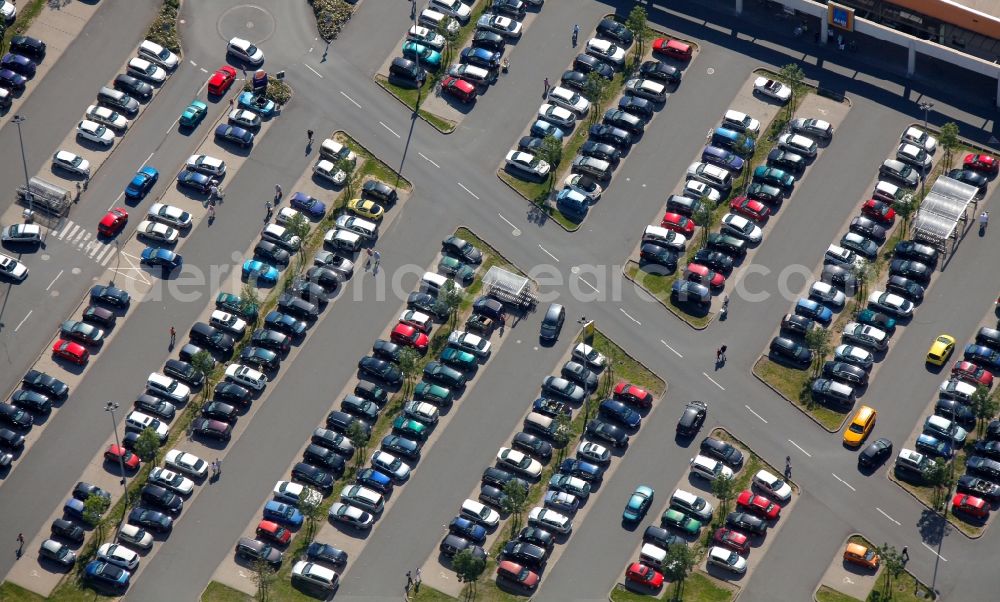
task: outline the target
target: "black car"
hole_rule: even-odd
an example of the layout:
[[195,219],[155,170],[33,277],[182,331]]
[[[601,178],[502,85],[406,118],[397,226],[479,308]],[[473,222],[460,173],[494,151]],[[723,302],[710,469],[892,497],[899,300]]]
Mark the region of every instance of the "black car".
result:
[[398,199],[398,195],[395,189],[380,181],[374,179],[370,179],[363,184],[362,191],[363,196],[373,198],[383,203],[393,205]]
[[973,450],[975,454],[992,460],[1000,460],[1000,441],[993,441],[977,440],[974,445]]
[[187,362],[175,359],[169,359],[165,362],[163,373],[191,384],[196,387],[201,386],[205,380],[205,375],[197,370],[194,366]]
[[649,100],[635,96],[627,95],[619,99],[618,108],[629,113],[631,113],[648,120],[652,118],[655,112],[655,107],[653,102]]
[[374,356],[394,363],[398,363],[402,349],[398,344],[382,339],[377,339],[373,345],[372,350]]
[[747,189],[747,197],[766,203],[776,204],[781,202],[783,198],[783,192],[777,187],[757,181],[753,181]]
[[473,302],[473,312],[480,315],[486,316],[497,321],[505,318],[505,310],[503,305],[500,301],[488,296],[480,296]]
[[957,480],[957,491],[961,493],[966,493],[983,499],[989,503],[994,504],[1000,501],[1000,485],[981,478],[970,475],[962,475]]
[[36,391],[25,389],[19,389],[12,394],[11,401],[14,405],[23,409],[41,413],[48,413],[51,409],[51,400],[45,395]]
[[24,76],[11,70],[4,68],[0,68],[0,88],[5,88],[17,92],[25,90],[27,78]]
[[609,80],[613,78],[615,73],[613,68],[606,63],[592,56],[585,54],[580,54],[574,60],[572,66],[574,70],[586,74],[593,72]]
[[522,151],[537,154],[543,146],[544,139],[532,136],[522,136],[518,142],[518,149]]
[[589,132],[590,137],[596,140],[610,144],[620,149],[629,147],[633,142],[632,135],[628,132],[620,128],[605,124],[595,124],[590,127]]
[[929,246],[909,240],[905,240],[897,243],[894,249],[894,253],[897,257],[914,259],[929,266],[936,265],[938,254],[937,250]]
[[663,266],[667,272],[672,272],[677,269],[678,257],[678,253],[674,250],[663,247],[650,242],[642,244],[640,248],[640,258],[643,263],[652,264]]
[[264,320],[265,328],[275,330],[286,334],[293,337],[300,337],[304,335],[308,327],[307,323],[283,312],[273,311],[268,313]]
[[780,325],[781,330],[796,334],[803,336],[814,328],[815,322],[809,318],[795,314],[786,314],[782,319]]
[[477,30],[473,36],[471,43],[472,47],[478,47],[487,49],[492,51],[503,52],[506,46],[506,39],[502,36],[493,32],[482,30]]
[[342,434],[348,434],[353,423],[358,423],[362,429],[370,436],[371,432],[371,426],[367,423],[355,417],[340,411],[332,411],[327,415],[326,422],[326,427]]
[[175,493],[171,492],[164,488],[157,485],[147,484],[141,489],[140,496],[142,501],[175,514],[181,511],[183,507],[183,501],[181,497]]
[[315,319],[319,314],[319,309],[317,305],[301,298],[288,293],[280,294],[277,304],[281,311],[301,318],[310,319]]
[[886,286],[887,291],[894,292],[915,303],[921,303],[924,298],[925,289],[918,282],[902,276],[894,275],[889,277]]
[[354,395],[346,395],[342,401],[340,406],[341,410],[370,422],[374,422],[378,419],[380,407],[376,403]]
[[384,437],[381,442],[381,448],[388,452],[404,457],[410,460],[418,460],[420,456],[420,451],[423,443],[408,438],[393,434],[389,434]]
[[519,480],[514,474],[506,470],[492,466],[485,469],[482,475],[481,482],[486,485],[491,485],[495,487],[501,488],[505,487],[508,482],[515,480]]
[[96,495],[105,500],[110,504],[111,500],[111,495],[110,493],[95,485],[80,480],[75,486],[72,492],[72,497],[81,501],[85,501],[92,495]]
[[678,421],[676,429],[679,436],[692,436],[698,432],[707,417],[707,404],[701,401],[692,401],[687,403],[681,417]]
[[617,164],[621,158],[621,151],[609,144],[592,140],[588,140],[580,147],[578,152],[582,155],[597,158],[609,162],[613,164]]
[[306,557],[310,560],[327,563],[336,567],[340,567],[347,564],[348,556],[346,552],[328,544],[313,541],[309,545],[306,551]]
[[528,543],[515,540],[511,540],[506,543],[503,548],[501,553],[504,558],[512,560],[531,569],[538,569],[544,565],[548,554],[547,549]]
[[482,252],[471,243],[463,239],[456,236],[450,236],[442,241],[442,251],[447,254],[451,255],[467,263],[474,264],[481,264],[483,257]]
[[825,264],[823,268],[820,279],[823,282],[834,285],[843,290],[849,297],[853,294],[856,285],[857,279],[851,270],[838,265]]
[[747,532],[754,535],[762,535],[766,533],[767,527],[767,523],[762,519],[748,513],[742,512],[732,512],[726,516],[726,525],[740,531]]
[[84,541],[86,534],[85,530],[79,525],[69,520],[58,518],[53,521],[50,528],[52,535],[76,543],[81,543]]
[[106,328],[114,327],[116,320],[116,315],[106,308],[90,305],[83,311],[82,317],[83,321],[97,324]]
[[326,428],[319,427],[313,430],[310,440],[311,442],[325,447],[343,455],[346,459],[350,459],[354,453],[354,446],[345,435]]
[[681,72],[678,68],[656,60],[649,60],[642,63],[639,68],[639,76],[646,79],[649,79],[667,84],[678,84],[681,80]]
[[692,262],[703,265],[714,270],[726,272],[730,271],[733,266],[733,258],[721,252],[702,248],[697,251],[692,258]]
[[213,398],[221,401],[234,403],[243,406],[249,404],[251,400],[251,392],[246,388],[231,382],[224,381],[217,384],[214,390]]
[[366,381],[361,381],[355,386],[354,393],[355,395],[364,399],[372,401],[383,407],[388,401],[388,392],[381,387],[373,383]]
[[250,345],[272,351],[278,354],[285,354],[290,350],[291,340],[289,336],[276,330],[266,329],[258,329],[253,332],[249,341]]
[[835,379],[857,387],[864,386],[868,383],[868,374],[864,369],[846,362],[828,361],[823,364],[822,373],[824,377]]
[[27,387],[34,390],[42,392],[51,398],[64,399],[69,393],[69,387],[60,380],[43,372],[35,370],[29,370],[22,379],[22,383]]
[[649,525],[644,532],[642,540],[645,543],[651,543],[662,549],[668,549],[673,545],[680,543],[686,545],[686,542],[678,536],[670,533],[667,529],[653,525]]
[[301,299],[313,304],[320,306],[325,305],[330,300],[330,295],[323,286],[300,277],[293,280],[285,289],[285,293],[297,296]]
[[959,169],[953,169],[947,172],[947,177],[954,179],[977,188],[978,189],[977,198],[982,198],[987,191],[989,181],[987,177],[980,173],[972,170],[957,168]]
[[215,368],[216,364],[215,359],[211,356],[211,352],[193,343],[187,343],[182,346],[178,352],[179,359],[185,362],[191,363],[194,357],[198,356],[200,354],[205,354],[206,358],[211,370]]
[[229,423],[234,423],[237,419],[239,412],[235,406],[216,400],[212,400],[201,407],[201,415],[207,418],[221,421]]
[[131,96],[142,100],[147,101],[153,96],[153,87],[149,84],[138,79],[124,74],[118,74],[114,80],[113,85],[114,88]]
[[634,33],[623,24],[610,18],[605,18],[597,25],[596,32],[598,37],[615,41],[623,47],[627,47],[631,45],[634,39]]
[[789,362],[799,367],[805,367],[811,364],[812,360],[812,352],[806,347],[786,337],[778,337],[773,338],[769,348],[769,354],[773,358]]
[[24,436],[6,428],[0,428],[0,447],[7,449],[15,450],[23,448],[25,440]]
[[767,159],[767,164],[771,166],[786,170],[800,172],[805,169],[807,162],[803,156],[779,148],[775,148],[769,152]]
[[40,60],[44,58],[46,53],[46,46],[45,42],[39,39],[23,35],[19,35],[11,38],[9,47],[9,51],[30,57],[36,60]]
[[915,260],[899,259],[893,259],[889,265],[889,273],[893,275],[898,275],[922,284],[929,282],[931,275],[931,271],[929,267]]
[[313,266],[306,270],[305,275],[305,279],[309,282],[319,286],[327,293],[332,293],[336,291],[345,278],[343,274],[331,268],[320,266]]
[[883,438],[879,438],[874,441],[858,454],[858,461],[859,468],[870,469],[874,468],[880,465],[890,457],[892,453],[893,446],[890,440]]
[[130,297],[128,293],[123,290],[110,285],[96,285],[91,288],[90,295],[91,300],[99,302],[119,308],[123,309],[128,307],[130,303]]
[[500,53],[482,48],[473,48],[469,47],[462,50],[460,54],[460,62],[483,68],[487,70],[493,70],[498,68],[500,64]]
[[587,85],[587,75],[583,72],[572,70],[566,70],[561,77],[561,84],[566,87],[578,90],[579,91],[584,91]]
[[462,551],[469,550],[473,557],[480,559],[484,564],[486,560],[487,555],[483,548],[458,535],[449,533],[442,541],[439,546],[439,552],[444,556],[448,558],[452,558]]
[[320,445],[309,443],[303,453],[303,459],[308,463],[318,466],[324,470],[331,471],[338,474],[342,473],[346,463],[343,457],[334,451]]
[[232,353],[235,343],[233,336],[226,333],[221,330],[203,322],[196,322],[192,327],[189,334],[191,340],[197,344],[206,346],[227,356]]
[[24,410],[7,403],[0,403],[0,421],[4,422],[13,427],[24,430],[31,428],[34,424],[32,415],[28,412]]
[[409,293],[407,300],[407,307],[427,314],[439,320],[445,320],[450,314],[447,304],[437,299],[432,295],[420,291]]
[[220,123],[215,130],[215,137],[224,141],[231,142],[241,147],[246,148],[253,144],[254,138],[254,134],[242,128],[225,123]]
[[[294,465],[291,471],[291,475],[293,479],[314,487],[326,493],[331,493],[335,476],[324,470],[310,464],[303,462],[299,462]],[[342,465],[336,476],[339,478],[343,471]]]
[[849,227],[851,231],[861,235],[874,241],[880,245],[885,242],[886,236],[886,232],[885,228],[869,218],[862,216],[854,217]]
[[280,265],[287,265],[290,260],[290,253],[285,249],[270,241],[264,240],[260,240],[253,250],[254,256],[266,263]]
[[742,465],[744,458],[742,452],[734,446],[729,443],[713,437],[707,437],[700,442],[700,452],[704,455],[715,458],[733,467],[738,467]]
[[128,515],[128,522],[146,529],[160,533],[164,533],[168,532],[172,529],[173,519],[158,511],[139,506],[134,508]]
[[480,490],[478,497],[479,501],[492,506],[498,509],[502,509],[508,505],[508,500],[509,496],[502,490],[494,486],[482,484]]
[[280,364],[280,360],[276,352],[265,348],[249,345],[244,347],[240,354],[240,363],[255,367],[266,372],[277,370]]
[[34,77],[36,72],[37,64],[26,56],[10,53],[3,56],[3,58],[0,62],[0,68],[4,69],[8,69],[14,72],[29,78]]
[[203,417],[195,418],[191,424],[192,432],[197,435],[204,437],[213,438],[217,440],[227,442],[231,437],[232,427],[229,423]]
[[614,447],[624,447],[628,445],[629,438],[625,430],[619,427],[595,418],[591,420],[587,423],[585,431],[586,435],[592,439],[606,442],[610,444]]
[[172,420],[176,413],[176,407],[170,402],[150,394],[139,394],[134,404],[135,409],[150,414],[163,418],[167,420]]
[[979,456],[971,456],[967,458],[966,468],[969,474],[982,477],[992,482],[1000,482],[1000,461],[990,459]]
[[372,378],[386,382],[392,385],[399,385],[402,381],[402,375],[399,369],[389,362],[370,356],[365,356],[359,361],[358,365],[359,373]]
[[551,444],[536,436],[523,432],[517,432],[512,439],[512,447],[533,456],[543,462],[546,462],[551,459],[553,449]]
[[517,536],[517,540],[534,545],[549,551],[553,550],[554,544],[554,538],[551,533],[543,529],[536,527],[529,526],[521,529]]

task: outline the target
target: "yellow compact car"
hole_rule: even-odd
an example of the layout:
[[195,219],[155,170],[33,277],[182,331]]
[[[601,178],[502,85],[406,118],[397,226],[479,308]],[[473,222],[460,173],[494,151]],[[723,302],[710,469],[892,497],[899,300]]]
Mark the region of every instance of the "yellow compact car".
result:
[[359,216],[370,220],[379,221],[383,218],[384,211],[383,207],[373,201],[359,198],[348,201],[346,209]]
[[954,350],[956,339],[949,334],[942,334],[936,337],[929,350],[926,357],[926,362],[933,365],[940,366],[944,365],[951,355]]
[[861,406],[858,410],[845,431],[843,437],[844,444],[851,447],[858,447],[872,431],[876,419],[877,411],[869,406]]

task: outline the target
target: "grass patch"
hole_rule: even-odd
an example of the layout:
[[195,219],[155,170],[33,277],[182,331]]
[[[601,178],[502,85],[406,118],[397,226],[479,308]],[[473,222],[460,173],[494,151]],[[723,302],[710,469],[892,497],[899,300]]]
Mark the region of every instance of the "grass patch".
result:
[[863,602],[855,598],[847,595],[823,585],[817,591],[815,595],[817,602]]
[[9,47],[10,39],[15,36],[24,34],[37,16],[39,15],[43,7],[46,3],[46,0],[30,0],[29,2],[20,6],[17,12],[17,17],[15,23],[5,30],[2,40],[0,40],[0,48],[5,52]]
[[653,593],[647,594],[631,590],[620,584],[616,584],[614,588],[611,592],[609,598],[613,602],[647,602],[653,599],[658,599],[663,592],[661,590]]
[[881,571],[875,585],[865,602],[923,602],[936,599],[933,591],[923,585],[908,571],[904,571],[893,580],[891,593],[883,594],[888,576],[887,571]]
[[716,315],[709,310],[703,315],[690,314],[684,308],[673,301],[671,294],[671,287],[677,277],[677,273],[661,275],[653,274],[641,270],[640,266],[637,262],[629,260],[625,269],[626,275],[640,287],[663,303],[669,311],[696,329],[705,329]]
[[47,599],[39,595],[18,585],[5,581],[0,586],[0,600],[7,602],[40,602]]
[[251,602],[254,598],[240,591],[217,582],[213,581],[208,585],[200,598],[201,602]]
[[809,386],[812,380],[809,370],[796,370],[777,363],[763,356],[755,365],[753,369],[754,373],[800,409],[812,417],[822,426],[830,432],[837,432],[847,418],[847,414],[838,412],[819,403],[811,402]]
[[[968,536],[973,538],[981,536],[987,527],[985,522],[977,523],[975,518],[964,514],[953,514],[951,506],[951,501],[955,490],[953,486],[947,492],[942,494],[943,508],[939,507],[938,512],[944,511],[944,515],[948,522]],[[906,480],[898,478],[892,473],[894,481],[912,494],[922,503],[930,509],[934,509],[934,488],[930,486],[918,485]],[[967,459],[970,455],[974,455],[973,448],[975,441],[971,432],[965,444],[955,455],[952,461],[954,463],[953,472],[956,480],[961,475],[965,473]]]
[[[434,93],[434,85],[430,77],[426,80],[420,89],[408,88],[394,85],[384,76],[378,74],[374,77],[377,83],[396,97],[412,110],[416,110],[419,91],[421,95],[421,100]],[[417,114],[442,133],[451,133],[457,128],[456,123],[420,108]]]
[[[683,602],[728,602],[734,599],[735,589],[731,586],[715,579],[700,571],[693,571],[685,581],[683,588]],[[617,584],[610,594],[610,601],[615,602],[647,602],[654,599],[673,600],[679,599],[676,595],[677,583],[665,586],[665,595],[660,595],[664,592],[653,595],[639,593],[628,589],[621,584]]]

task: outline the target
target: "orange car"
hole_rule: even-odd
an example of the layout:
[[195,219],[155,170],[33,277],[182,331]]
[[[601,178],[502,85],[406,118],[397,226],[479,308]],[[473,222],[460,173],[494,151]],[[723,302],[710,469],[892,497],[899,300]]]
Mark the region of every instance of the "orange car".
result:
[[875,550],[856,543],[848,543],[843,556],[845,562],[849,562],[870,569],[877,569],[879,565],[880,559]]

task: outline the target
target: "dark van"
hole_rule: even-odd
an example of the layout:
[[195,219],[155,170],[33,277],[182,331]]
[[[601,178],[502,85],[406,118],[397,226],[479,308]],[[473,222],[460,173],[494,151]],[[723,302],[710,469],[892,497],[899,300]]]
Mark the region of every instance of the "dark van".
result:
[[565,310],[563,306],[559,304],[553,303],[550,304],[542,321],[540,329],[540,338],[544,341],[554,342],[558,337],[565,319]]

